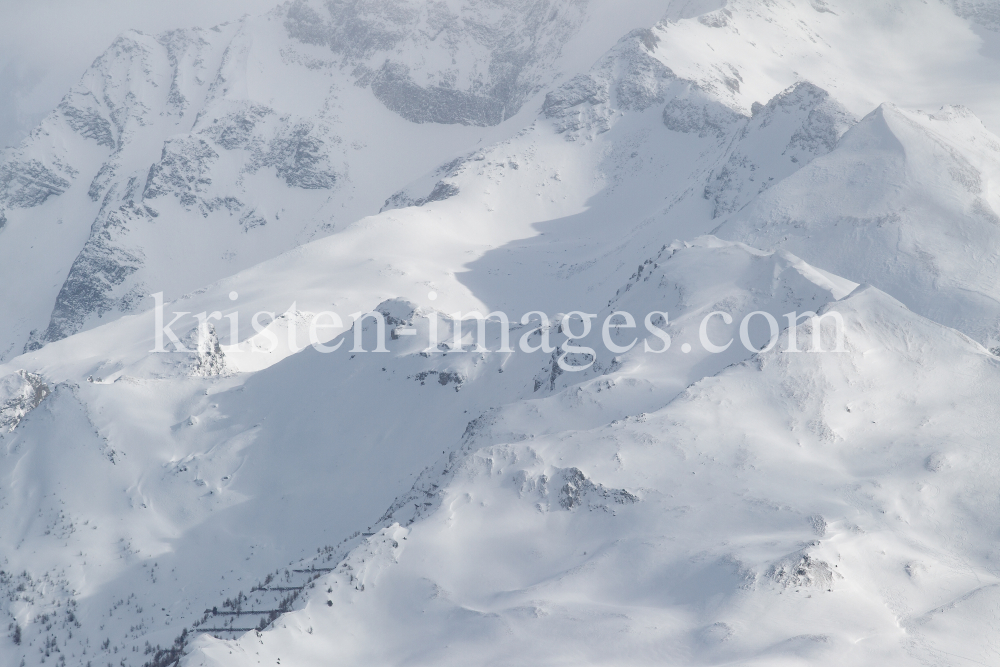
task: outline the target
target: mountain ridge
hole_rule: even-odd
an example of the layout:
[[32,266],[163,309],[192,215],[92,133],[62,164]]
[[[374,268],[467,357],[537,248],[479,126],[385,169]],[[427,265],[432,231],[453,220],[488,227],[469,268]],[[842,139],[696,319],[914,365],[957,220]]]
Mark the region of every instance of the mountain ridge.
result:
[[[955,654],[989,662],[996,561],[987,537],[996,513],[969,490],[996,488],[991,424],[997,389],[994,235],[1000,139],[949,95],[988,70],[973,37],[990,26],[990,3],[926,3],[907,12],[897,3],[829,0],[643,2],[625,10],[609,2],[298,2],[212,29],[123,35],[22,146],[6,153],[0,172],[0,266],[8,267],[0,323],[0,582],[9,626],[0,653],[10,664],[251,665],[264,659],[306,664],[466,664],[491,658],[556,664],[575,654],[598,664],[661,663],[922,664]],[[481,341],[470,311],[509,314],[512,352],[503,352],[496,317]],[[156,333],[176,312],[177,345],[156,353]],[[574,310],[594,318],[588,334],[574,339],[581,322],[561,319]],[[918,90],[941,111],[920,112],[907,91]],[[374,351],[378,329],[372,311],[386,320],[385,353]],[[338,314],[342,324],[312,330],[319,312]],[[942,44],[952,47],[932,71],[926,55]]]

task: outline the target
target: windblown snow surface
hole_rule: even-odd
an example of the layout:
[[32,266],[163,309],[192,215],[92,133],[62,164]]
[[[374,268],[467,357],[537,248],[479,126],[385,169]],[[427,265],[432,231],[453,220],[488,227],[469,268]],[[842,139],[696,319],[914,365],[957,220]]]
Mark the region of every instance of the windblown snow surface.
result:
[[[0,156],[0,665],[92,667],[422,665],[1000,665],[1000,136],[1000,3],[996,0],[330,0],[292,0],[264,15],[157,35],[123,33],[27,139]],[[590,334],[572,343],[559,318],[572,310],[597,314]],[[510,331],[491,321],[481,339],[470,311],[507,313]],[[177,342],[156,350],[156,331],[175,317]],[[379,333],[372,310],[386,319],[385,351],[375,352]],[[647,312],[656,314],[663,338],[642,327]],[[327,350],[309,346],[310,326]],[[778,323],[773,345],[765,313]]]

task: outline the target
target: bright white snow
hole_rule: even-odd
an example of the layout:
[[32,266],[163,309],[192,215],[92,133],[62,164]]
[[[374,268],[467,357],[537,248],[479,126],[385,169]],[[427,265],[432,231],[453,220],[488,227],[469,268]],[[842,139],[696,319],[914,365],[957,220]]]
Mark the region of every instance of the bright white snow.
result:
[[[0,664],[85,666],[451,664],[897,665],[997,663],[996,418],[1000,391],[997,182],[1000,172],[997,5],[993,1],[714,0],[319,3],[300,0],[227,25],[160,35],[124,34],[0,168],[0,575],[8,633],[0,641]],[[507,313],[513,352],[502,352],[496,321],[477,350],[475,321],[464,322],[454,345],[454,312]],[[155,353],[153,294],[163,294],[165,319],[188,349]],[[355,326],[350,314],[374,310],[387,318],[386,353],[352,351],[356,332],[368,351],[376,345],[374,319]],[[558,322],[570,310],[596,314],[590,335],[570,342]],[[544,337],[519,317],[530,310],[547,314],[552,351],[522,352]],[[329,354],[309,347],[309,324],[324,310],[343,320],[317,335]],[[609,350],[600,325],[616,311],[633,314],[637,328],[612,327]],[[558,363],[569,344],[596,350],[565,358],[588,369],[568,371]],[[670,347],[642,325],[655,310]],[[210,335],[199,340],[196,316],[215,314]],[[781,333],[771,347],[765,314],[774,317]]]

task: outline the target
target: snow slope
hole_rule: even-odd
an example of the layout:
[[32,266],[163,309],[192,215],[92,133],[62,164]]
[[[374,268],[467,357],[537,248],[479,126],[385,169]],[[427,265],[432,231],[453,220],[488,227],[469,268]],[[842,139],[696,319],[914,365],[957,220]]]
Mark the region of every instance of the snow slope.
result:
[[320,574],[308,603],[263,634],[250,634],[234,643],[202,638],[184,664],[462,664],[475,663],[590,664],[950,664],[995,662],[996,553],[991,538],[998,520],[995,506],[982,500],[999,492],[992,429],[1000,362],[968,338],[917,316],[870,286],[833,306],[848,322],[844,354],[785,353],[781,347],[694,384],[665,408],[633,415],[601,426],[537,434],[522,412],[503,413],[484,424],[442,471],[432,470],[424,481],[435,511],[418,520],[404,507],[332,571]]
[[966,109],[948,107],[932,114],[909,112],[883,104],[848,132],[833,152],[811,163],[722,224],[718,233],[766,248],[781,246],[814,262],[822,256],[825,269],[884,288],[921,314],[955,327],[994,347],[1000,338],[997,259],[1000,246],[997,188],[1000,177],[1000,140]]
[[[324,7],[296,1],[265,15],[207,29],[178,30],[155,37],[133,32],[122,35],[92,66],[59,106],[0,166],[0,227],[4,227],[3,265],[12,267],[0,341],[1,360],[149,305],[144,299],[154,288],[176,297],[318,237],[333,233],[366,214],[374,213],[393,191],[479,142],[497,135],[487,128],[511,117],[558,74],[560,48],[576,36],[587,61],[598,57],[619,35],[621,18],[607,22],[608,3],[594,3],[587,14],[570,2],[535,7],[547,21],[510,2],[453,12],[440,5],[414,26],[410,24],[424,3],[390,3],[368,12],[357,7],[328,17],[333,26],[353,25],[346,38],[312,17]],[[419,71],[437,82],[424,88],[412,82],[405,62],[386,63],[378,73],[366,65],[405,47],[413,58],[423,58]],[[407,111],[398,100],[424,98],[424,111]],[[652,23],[660,14],[639,3],[635,14]],[[524,43],[523,24],[539,25],[538,33]]]
[[[997,386],[995,226],[997,152],[993,4],[840,0],[377,3],[288,2],[267,15],[209,29],[121,36],[34,134],[3,161],[0,329],[0,580],[10,632],[0,645],[3,664],[149,665],[575,663],[614,664],[844,664],[995,663],[992,443]],[[454,343],[454,312],[507,312],[513,352],[500,352],[499,324],[489,323],[484,350],[477,350],[475,322],[464,322]],[[151,293],[161,293],[183,349],[156,353]],[[590,334],[571,344],[594,348],[593,358],[571,352],[559,318],[573,309],[597,315]],[[350,315],[377,309],[388,322],[387,353],[376,353],[372,318],[358,326]],[[616,310],[632,313],[638,327],[611,327],[609,340],[630,350],[609,352],[600,324]],[[318,334],[329,354],[308,347],[310,322],[324,310],[342,319]],[[823,314],[822,351],[808,351],[817,319],[785,320],[792,311]],[[518,321],[528,310],[548,314],[548,327]],[[671,345],[642,327],[652,311]],[[844,351],[834,351],[836,315],[845,321]],[[774,317],[782,333],[773,347],[762,312]],[[548,334],[551,351],[522,352],[521,337],[536,346]],[[214,314],[214,325],[199,339],[196,315]],[[706,351],[700,324],[717,310],[703,334],[726,351]],[[267,331],[256,332],[250,316],[262,310]],[[440,345],[427,345],[435,321]]]
[[[552,355],[445,349],[427,354],[428,312],[398,300],[380,305],[395,328],[413,323],[419,334],[387,341],[388,354],[302,351],[252,375],[198,377],[197,353],[178,354],[181,373],[158,365],[152,374],[145,359],[91,382],[77,380],[88,366],[63,379],[56,367],[73,340],[60,341],[21,359],[52,382],[51,395],[3,439],[8,461],[4,479],[7,533],[19,537],[5,564],[10,571],[32,568],[31,597],[16,594],[15,621],[30,610],[36,617],[75,600],[74,613],[81,625],[61,650],[71,656],[94,655],[94,630],[114,641],[113,649],[142,653],[146,642],[169,646],[179,627],[246,627],[243,617],[202,614],[260,583],[264,573],[296,561],[319,546],[330,557],[344,555],[382,510],[407,496],[421,471],[461,459],[461,445],[504,410],[527,411],[539,435],[574,424],[595,426],[624,417],[638,406],[662,406],[696,378],[751,355],[739,345],[724,355],[680,352],[682,343],[695,340],[702,315],[725,302],[739,314],[764,309],[778,317],[803,303],[814,309],[853,290],[854,284],[828,278],[789,255],[765,254],[709,238],[692,245],[673,243],[649,264],[647,278],[630,284],[599,316],[657,301],[671,310],[671,349],[651,360],[640,345],[624,356],[602,352],[588,371],[563,373]],[[90,340],[91,359],[111,356],[133,332],[124,320],[77,335]],[[251,626],[281,603],[258,595],[252,602]],[[43,643],[51,630],[25,624],[23,643]],[[718,282],[691,281],[692,267],[716,266]],[[438,318],[442,341],[452,341],[450,321],[443,313]],[[498,330],[491,325],[486,349],[499,349]],[[552,325],[551,343],[562,346],[566,338]],[[371,320],[364,347],[375,347]],[[600,349],[600,332],[583,341]],[[124,586],[131,594],[122,605],[116,603]],[[534,327],[518,327],[513,333],[518,339]],[[252,292],[252,276],[237,288]],[[16,517],[37,516],[41,520],[25,524]],[[97,631],[89,622],[108,614]],[[55,457],[68,446],[77,455]],[[175,599],[169,592],[180,586],[184,596]],[[755,346],[767,338],[754,330]],[[141,329],[152,330],[148,314]]]

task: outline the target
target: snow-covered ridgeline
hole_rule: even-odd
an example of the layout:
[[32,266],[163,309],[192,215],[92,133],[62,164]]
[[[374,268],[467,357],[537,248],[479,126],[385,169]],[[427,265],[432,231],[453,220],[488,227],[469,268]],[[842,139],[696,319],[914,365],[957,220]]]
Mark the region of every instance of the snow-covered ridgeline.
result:
[[[988,663],[995,558],[985,537],[996,516],[966,488],[992,489],[991,419],[996,396],[995,312],[997,138],[954,95],[989,73],[990,3],[930,3],[904,11],[890,2],[728,2],[568,3],[290,3],[270,14],[210,30],[123,36],[31,138],[4,161],[0,253],[11,297],[4,302],[0,533],[11,633],[2,655],[28,663],[220,664],[368,662],[466,664],[477,656],[554,662],[582,648],[594,662],[757,662],[897,664],[956,655]],[[594,365],[567,373],[557,363],[567,337],[553,326],[554,354],[477,352],[471,344],[427,352],[428,315],[497,310],[560,314],[667,311],[672,345],[666,353],[612,353],[593,329]],[[190,317],[178,334],[192,350],[154,355],[153,291],[179,312],[275,313],[270,331],[286,342],[291,322],[305,336],[310,313],[382,310],[391,329],[414,327],[419,335],[388,337],[386,353],[253,352],[257,331],[241,316],[237,347],[228,346],[224,318],[200,345]],[[839,313],[846,322],[845,353],[787,353],[787,337],[760,355],[739,345],[739,321],[756,310],[782,318],[789,311]],[[714,310],[733,313],[732,326],[715,317],[712,340],[737,339],[725,354],[709,354],[699,340],[700,323]],[[761,348],[768,334],[760,316],[750,338]],[[800,342],[812,338],[809,320],[795,332]]]

